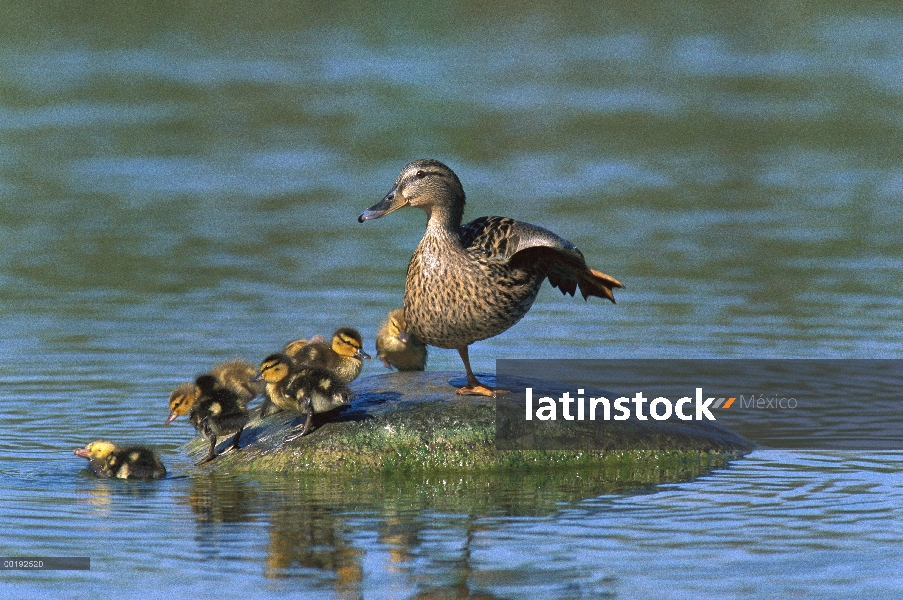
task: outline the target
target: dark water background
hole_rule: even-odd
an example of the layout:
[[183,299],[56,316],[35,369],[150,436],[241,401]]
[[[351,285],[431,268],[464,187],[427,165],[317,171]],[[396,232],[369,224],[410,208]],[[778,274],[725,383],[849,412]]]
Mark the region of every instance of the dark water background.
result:
[[[3,573],[3,597],[54,597],[63,584],[73,597],[205,597],[278,593],[304,597],[687,597],[891,597],[903,594],[899,572],[903,526],[902,453],[763,451],[690,482],[627,490],[574,483],[551,491],[458,475],[403,482],[370,478],[348,485],[327,481],[182,477],[187,425],[162,427],[171,388],[221,360],[237,356],[257,360],[292,338],[350,325],[361,329],[369,350],[385,312],[400,305],[406,263],[423,230],[423,214],[406,210],[360,226],[355,216],[385,195],[401,167],[414,158],[437,157],[456,169],[468,194],[467,217],[499,213],[548,227],[579,245],[591,264],[626,283],[616,306],[567,298],[546,287],[529,315],[509,332],[470,348],[475,369],[492,372],[496,358],[902,358],[903,258],[903,14],[891,3],[578,2],[555,8],[542,3],[238,3],[6,2],[0,10],[0,412],[5,429],[0,445],[0,553],[13,556],[92,556],[91,572]],[[149,484],[98,481],[87,476],[70,449],[99,437],[155,444],[177,476]],[[456,352],[435,350],[430,369],[461,370]],[[371,362],[363,375],[384,372]]]

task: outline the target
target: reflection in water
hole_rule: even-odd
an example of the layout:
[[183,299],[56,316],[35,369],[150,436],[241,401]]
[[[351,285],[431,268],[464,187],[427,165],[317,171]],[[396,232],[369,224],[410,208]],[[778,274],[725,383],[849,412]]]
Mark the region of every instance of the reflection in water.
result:
[[[688,484],[637,483],[626,468],[622,484],[593,481],[590,472],[503,478],[465,474],[336,481],[192,477],[137,485],[84,478],[62,450],[104,436],[161,446],[165,460],[176,459],[187,432],[160,427],[159,403],[178,381],[234,356],[259,359],[299,335],[354,324],[368,341],[401,297],[406,265],[423,229],[417,215],[399,215],[394,227],[359,227],[354,218],[384,194],[383,182],[414,157],[433,156],[452,164],[470,191],[467,217],[502,213],[558,231],[623,278],[629,289],[614,310],[588,310],[546,288],[520,325],[486,342],[473,368],[492,372],[495,359],[547,354],[564,358],[901,357],[903,178],[899,156],[903,26],[886,2],[625,2],[527,3],[503,19],[494,3],[410,1],[334,10],[334,3],[140,2],[4,2],[0,56],[0,367],[6,440],[0,451],[0,504],[6,552],[77,554],[86,544],[96,547],[91,573],[15,576],[17,597],[54,597],[71,584],[73,597],[146,597],[147,591],[177,586],[174,597],[209,597],[207,574],[214,568],[231,594],[250,598],[267,594],[459,597],[481,588],[508,597],[597,597],[600,585],[622,597],[902,596],[899,563],[901,508],[900,455],[760,453],[702,477],[677,469],[660,480],[686,479]],[[456,353],[436,350],[430,369],[461,369]],[[128,574],[111,595],[110,572]]]
[[419,589],[417,598],[492,598],[472,590],[473,581],[487,578],[473,565],[472,550],[476,536],[489,534],[500,526],[493,520],[501,515],[547,517],[558,513],[564,503],[609,496],[613,498],[627,490],[655,489],[628,482],[615,482],[577,470],[544,472],[517,472],[462,474],[406,474],[402,476],[340,477],[235,477],[209,473],[192,476],[190,489],[177,502],[190,507],[195,519],[196,539],[203,556],[209,559],[229,554],[240,532],[258,541],[262,555],[262,575],[271,580],[299,579],[305,589],[321,592],[328,590],[340,598],[354,598],[378,581],[406,590]]

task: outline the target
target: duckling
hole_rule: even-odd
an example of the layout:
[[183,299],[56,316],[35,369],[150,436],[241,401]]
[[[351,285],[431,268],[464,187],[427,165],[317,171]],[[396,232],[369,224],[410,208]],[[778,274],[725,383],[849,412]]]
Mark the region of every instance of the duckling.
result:
[[83,448],[78,448],[73,451],[75,455],[89,460],[89,467],[96,476],[103,478],[144,479],[160,478],[166,476],[166,469],[157,454],[151,449],[140,446],[131,446],[120,448],[106,440],[98,440],[88,444]]
[[[294,359],[286,353],[273,353],[262,362],[259,374],[255,377],[254,381],[265,383],[264,401],[261,407],[260,417],[264,418],[282,410],[293,410],[296,406],[296,401],[286,393],[286,385],[289,381],[288,377],[296,371],[297,365]],[[296,340],[286,345],[287,348],[305,340]]]
[[305,339],[298,339],[288,342],[285,346],[282,352],[294,359],[296,359],[301,350],[310,343],[320,343],[325,342],[325,338],[321,335],[317,334],[309,340]]
[[229,449],[238,449],[242,430],[249,420],[249,414],[246,406],[235,392],[220,384],[216,377],[209,373],[198,377],[193,385],[194,394],[188,393],[187,385],[180,386],[172,395],[170,404],[171,414],[166,424],[170,423],[179,416],[188,414],[191,422],[211,443],[208,454],[198,465],[214,460],[216,456],[215,449],[218,437],[235,433]]
[[267,397],[280,409],[306,412],[307,417],[300,431],[288,436],[285,441],[291,441],[305,435],[309,430],[316,415],[334,410],[350,402],[350,392],[338,376],[328,370],[314,366],[299,366],[285,353],[274,353],[263,360],[259,377],[267,382]]
[[294,357],[295,362],[300,366],[313,366],[327,369],[335,375],[340,383],[345,384],[350,383],[360,374],[363,364],[362,358],[371,359],[370,355],[362,350],[363,340],[359,332],[353,328],[341,327],[333,333],[331,344],[323,342],[312,342],[301,348]]
[[[254,398],[264,393],[264,383],[253,381],[258,371],[251,363],[241,360],[233,360],[213,366],[209,374],[215,377],[220,386],[233,392],[238,398],[242,405],[246,406]],[[198,393],[195,382],[180,384],[171,394],[169,402],[171,413],[170,417],[166,424],[170,423],[178,417],[189,413]],[[184,411],[173,410],[178,406],[187,406]]]
[[262,383],[252,381],[259,371],[252,363],[238,359],[219,364],[213,367],[210,372],[218,381],[221,386],[234,392],[245,406],[253,399],[264,392],[264,387]]
[[429,345],[458,350],[467,374],[467,385],[457,390],[458,394],[487,396],[505,392],[484,386],[471,371],[468,350],[469,344],[501,334],[519,321],[531,307],[544,280],[548,278],[551,285],[573,296],[578,288],[585,299],[594,296],[614,301],[613,289],[624,287],[614,278],[588,267],[582,253],[570,242],[543,228],[504,217],[482,217],[461,226],[466,197],[460,180],[448,166],[434,159],[423,159],[412,162],[403,168],[391,190],[384,199],[359,215],[358,222],[379,218],[404,207],[421,207],[428,215],[426,230],[409,263],[404,294],[404,315],[410,332]]
[[387,319],[381,326],[378,332],[376,340],[377,355],[388,369],[394,367],[401,371],[424,371],[427,359],[427,347],[418,339],[407,331],[407,325],[404,319],[403,309],[397,309],[388,313]]

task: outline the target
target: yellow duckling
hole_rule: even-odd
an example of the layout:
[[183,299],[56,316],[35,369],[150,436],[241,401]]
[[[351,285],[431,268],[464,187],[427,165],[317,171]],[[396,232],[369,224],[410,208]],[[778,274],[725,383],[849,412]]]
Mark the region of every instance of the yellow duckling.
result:
[[307,366],[299,366],[285,353],[276,353],[267,357],[262,363],[259,377],[267,382],[267,398],[280,409],[306,413],[307,417],[300,431],[287,437],[285,441],[290,441],[305,435],[309,430],[316,414],[329,412],[350,403],[351,393],[333,372],[319,367]]
[[394,367],[401,371],[424,371],[427,359],[427,347],[413,335],[408,333],[404,316],[403,309],[397,309],[390,312],[386,320],[379,329],[376,340],[377,355],[388,369]]
[[473,374],[469,360],[469,344],[501,334],[521,319],[532,305],[545,278],[564,293],[574,295],[578,288],[585,299],[594,295],[614,301],[613,289],[623,287],[616,279],[588,267],[582,253],[574,244],[543,228],[504,217],[481,217],[462,226],[465,196],[460,180],[448,166],[434,159],[413,161],[403,168],[394,185],[384,199],[359,215],[360,222],[381,217],[406,206],[424,209],[428,218],[425,232],[409,263],[404,295],[404,315],[410,332],[428,345],[458,350],[466,371],[468,383],[457,392],[466,395],[494,395],[496,391],[482,384]]
[[334,331],[330,345],[323,342],[312,342],[301,348],[293,358],[298,365],[324,368],[333,373],[342,384],[347,384],[354,380],[361,372],[364,358],[371,359],[370,355],[362,350],[363,340],[359,332],[353,328],[342,327]]
[[83,448],[78,448],[73,451],[75,455],[89,460],[89,467],[96,476],[103,478],[144,479],[160,478],[166,476],[166,469],[157,454],[151,449],[140,446],[131,446],[120,448],[106,440],[98,440],[88,444]]
[[197,378],[193,386],[194,394],[190,393],[187,384],[179,387],[171,396],[170,406],[171,414],[165,424],[169,424],[179,416],[189,415],[190,423],[211,442],[208,455],[197,464],[201,464],[214,460],[216,456],[215,449],[218,437],[235,433],[229,449],[239,449],[240,433],[250,418],[246,405],[235,392],[221,385],[215,376],[207,373]]

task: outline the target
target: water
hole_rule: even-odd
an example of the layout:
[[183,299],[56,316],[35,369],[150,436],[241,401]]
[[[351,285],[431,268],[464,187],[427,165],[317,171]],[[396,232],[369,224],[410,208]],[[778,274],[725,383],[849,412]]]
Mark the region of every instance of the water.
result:
[[[548,489],[496,484],[465,475],[351,482],[191,476],[179,447],[192,436],[186,425],[162,427],[170,389],[219,361],[237,356],[257,360],[290,339],[353,324],[362,331],[369,350],[384,313],[400,304],[407,261],[422,232],[423,214],[405,210],[360,226],[355,217],[386,194],[402,165],[417,157],[437,157],[456,169],[468,194],[468,217],[499,213],[546,226],[578,244],[592,265],[626,282],[615,306],[566,298],[546,287],[528,316],[509,332],[470,348],[475,369],[492,372],[496,357],[901,358],[903,175],[899,162],[903,15],[880,3],[802,5],[785,1],[730,8],[717,3],[573,3],[565,7],[400,3],[386,6],[202,3],[183,6],[7,3],[0,24],[0,374],[3,385],[0,481],[4,555],[92,556],[91,572],[4,573],[0,586],[5,597],[93,596],[140,597],[291,594],[300,597],[659,597],[900,596],[901,453],[762,451],[690,482],[618,489],[596,482]],[[136,484],[90,479],[70,449],[100,437],[157,445],[174,477]],[[435,350],[429,369],[461,370],[456,352]]]

